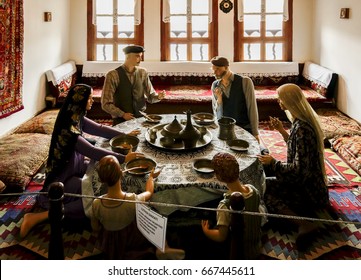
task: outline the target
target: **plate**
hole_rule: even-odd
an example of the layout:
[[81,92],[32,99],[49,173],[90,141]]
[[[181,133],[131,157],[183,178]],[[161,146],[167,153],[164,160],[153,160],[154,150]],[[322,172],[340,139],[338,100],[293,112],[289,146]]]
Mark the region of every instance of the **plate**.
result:
[[197,114],[193,114],[192,117],[196,124],[201,125],[210,125],[214,123],[214,118],[213,114],[209,113],[195,113]]
[[161,119],[162,121],[162,116],[154,114],[149,114],[145,115],[147,116],[152,119],[149,119],[145,117],[146,122],[151,123],[160,123]]
[[149,158],[138,158],[132,160],[127,163],[126,164],[125,169],[128,169],[133,167],[142,166],[147,166],[147,168],[141,169],[129,170],[128,173],[134,175],[143,175],[147,174],[151,172],[153,168],[156,168],[157,164],[153,159]]
[[214,172],[214,168],[213,167],[212,162],[210,159],[202,158],[200,159],[196,159],[193,163],[193,167],[197,172],[204,173],[210,173]]
[[228,144],[229,148],[235,151],[247,151],[249,147],[249,143],[247,141],[240,139],[233,139],[235,140],[231,140],[227,141],[227,146]]

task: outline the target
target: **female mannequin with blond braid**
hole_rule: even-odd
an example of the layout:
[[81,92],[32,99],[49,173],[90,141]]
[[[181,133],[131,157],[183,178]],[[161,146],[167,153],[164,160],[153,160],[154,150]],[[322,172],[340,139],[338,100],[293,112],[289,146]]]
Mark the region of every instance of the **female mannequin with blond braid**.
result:
[[[309,217],[315,217],[318,211],[326,208],[329,204],[329,199],[327,187],[327,180],[324,163],[324,137],[316,114],[304,96],[301,89],[296,84],[285,84],[277,89],[280,107],[284,110],[292,125],[289,135],[282,125],[282,123],[276,118],[270,118],[270,128],[278,130],[280,132],[287,144],[287,162],[282,162],[277,160],[271,155],[260,155],[259,159],[263,165],[267,166],[275,175],[275,177],[268,177],[266,181],[267,188],[264,199],[268,210],[271,213]],[[307,244],[306,240],[310,237],[310,233],[317,229],[317,224],[308,221],[295,219],[298,229],[298,235],[296,241],[298,249],[304,249]]]

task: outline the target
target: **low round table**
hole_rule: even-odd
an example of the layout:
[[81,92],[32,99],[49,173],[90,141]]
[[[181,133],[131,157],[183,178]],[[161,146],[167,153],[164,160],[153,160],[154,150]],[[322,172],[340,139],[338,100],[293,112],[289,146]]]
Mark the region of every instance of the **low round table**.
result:
[[[145,138],[146,130],[156,125],[146,122],[145,118],[138,118],[118,124],[116,127],[121,131],[127,133],[135,129],[142,130],[139,136],[140,142],[137,151],[154,160],[157,164],[157,168],[162,168],[162,172],[156,180],[155,191],[150,201],[172,204],[191,206],[195,206],[216,199],[221,199],[223,193],[227,191],[224,183],[218,181],[213,173],[199,173],[193,169],[193,161],[200,158],[212,159],[215,154],[219,152],[226,152],[232,154],[237,158],[240,168],[240,180],[244,183],[253,184],[262,194],[264,191],[265,181],[265,177],[262,165],[255,156],[260,153],[260,146],[256,139],[247,131],[239,127],[235,126],[235,133],[238,139],[246,140],[249,144],[248,150],[243,152],[234,151],[229,148],[226,141],[218,139],[217,135],[219,130],[218,125],[214,123],[206,128],[212,133],[212,139],[208,145],[193,151],[172,151],[155,147],[149,143]],[[144,191],[146,181],[149,175],[143,176],[125,174],[124,181],[122,185],[123,190],[130,192],[140,193]],[[161,117],[163,117],[160,123],[170,123],[175,115],[180,123],[186,121],[186,115],[180,115],[168,114]],[[183,207],[176,207],[160,206],[153,206],[160,214],[167,215]],[[97,144],[110,150],[109,141],[100,141]],[[97,181],[96,177],[93,181]]]

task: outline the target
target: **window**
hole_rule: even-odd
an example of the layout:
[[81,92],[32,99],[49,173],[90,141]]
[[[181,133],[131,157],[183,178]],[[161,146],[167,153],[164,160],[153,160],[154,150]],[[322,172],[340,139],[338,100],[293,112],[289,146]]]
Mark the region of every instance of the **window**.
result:
[[87,4],[88,10],[88,40],[87,59],[91,61],[113,61],[124,60],[124,54],[122,50],[124,47],[130,44],[144,45],[144,23],[143,6],[144,0],[88,0]]
[[217,30],[217,20],[218,22],[217,6],[218,0],[162,0],[161,44],[161,61],[208,61],[218,53]]
[[235,38],[234,61],[292,61],[292,0],[238,0],[236,4],[235,21]]

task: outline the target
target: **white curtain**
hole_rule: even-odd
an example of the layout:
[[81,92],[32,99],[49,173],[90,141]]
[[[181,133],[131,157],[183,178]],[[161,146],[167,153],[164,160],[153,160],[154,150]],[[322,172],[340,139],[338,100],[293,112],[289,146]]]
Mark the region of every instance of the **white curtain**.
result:
[[[243,1],[245,0],[237,0],[238,6],[237,12],[238,14],[238,21],[243,22],[244,18],[244,10]],[[283,7],[283,21],[288,21],[289,17],[288,0],[284,0]],[[263,16],[261,20],[264,20],[264,18]]]
[[162,6],[163,12],[163,19],[162,19],[164,23],[169,23],[170,21],[170,5],[169,1],[171,0],[163,0],[163,8]]
[[92,0],[92,24],[95,25],[96,25],[96,1],[98,0]]
[[140,25],[141,23],[141,0],[134,0],[134,24],[136,25]]
[[[134,24],[136,25],[140,25],[141,23],[141,0],[134,0]],[[92,0],[92,9],[93,7],[92,22],[95,26],[96,24],[96,2],[102,0]]]
[[[163,4],[162,8],[163,12],[163,17],[162,19],[164,23],[169,23],[170,21],[170,0],[163,0]],[[208,0],[209,8],[209,23],[213,22],[212,21],[212,0]],[[191,8],[187,8],[187,22],[189,23],[191,22],[190,9]]]

